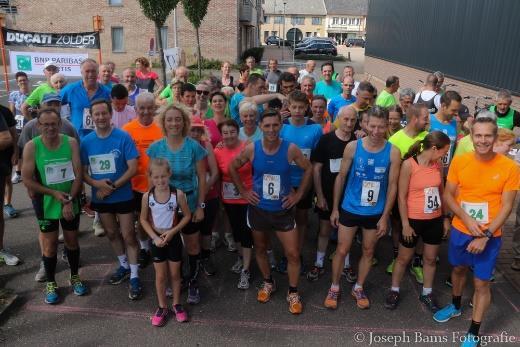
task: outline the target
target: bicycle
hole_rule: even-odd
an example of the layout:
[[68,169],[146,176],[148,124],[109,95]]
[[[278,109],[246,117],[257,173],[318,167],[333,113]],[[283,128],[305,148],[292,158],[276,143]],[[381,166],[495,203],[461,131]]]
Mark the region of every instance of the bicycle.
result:
[[480,112],[483,110],[489,110],[489,109],[492,104],[492,102],[482,103],[482,100],[491,100],[494,98],[487,96],[465,96],[462,98],[466,100],[473,99],[475,100],[474,108],[474,112],[473,115],[475,116]]

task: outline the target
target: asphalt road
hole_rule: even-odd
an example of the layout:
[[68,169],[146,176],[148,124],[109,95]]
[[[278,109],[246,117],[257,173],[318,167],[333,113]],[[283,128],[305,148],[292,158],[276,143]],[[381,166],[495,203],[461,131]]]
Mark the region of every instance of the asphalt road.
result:
[[[96,238],[90,230],[92,219],[82,215],[80,237],[82,266],[80,273],[92,291],[86,297],[74,297],[67,285],[68,267],[59,260],[57,279],[62,299],[60,305],[50,306],[43,302],[43,284],[33,282],[40,261],[35,217],[22,184],[15,185],[13,205],[22,212],[18,218],[6,221],[5,245],[25,261],[17,267],[0,266],[0,287],[12,288],[20,297],[18,303],[0,322],[0,344],[8,346],[47,346],[62,345],[91,346],[95,345],[128,346],[163,345],[210,346],[264,345],[275,346],[366,346],[370,345],[401,346],[452,346],[457,336],[464,334],[470,322],[471,310],[468,306],[470,287],[463,298],[464,315],[445,324],[436,323],[417,299],[420,288],[407,272],[402,282],[402,301],[396,311],[388,311],[383,306],[385,292],[390,287],[390,277],[383,272],[391,257],[390,239],[386,237],[380,241],[377,251],[379,264],[373,268],[366,285],[366,290],[372,304],[371,309],[360,311],[349,294],[350,286],[343,280],[343,294],[337,311],[329,311],[322,306],[329,285],[330,262],[326,263],[326,275],[317,282],[311,283],[302,278],[300,289],[304,302],[304,312],[299,317],[288,313],[285,298],[287,283],[285,276],[274,274],[279,286],[270,303],[264,304],[257,303],[254,285],[247,291],[236,290],[238,276],[228,271],[237,256],[221,247],[214,256],[220,272],[212,278],[200,275],[202,301],[198,306],[187,307],[192,322],[181,324],[170,320],[164,328],[151,327],[150,318],[157,305],[153,285],[153,270],[151,266],[142,271],[145,289],[143,299],[135,302],[128,300],[126,284],[115,286],[108,285],[108,278],[116,265],[116,259],[111,252],[106,237]],[[482,334],[520,339],[520,296],[498,272],[496,282],[492,285],[493,302],[481,330]],[[450,289],[442,283],[448,274],[446,248],[444,244],[434,290],[439,302],[444,305],[450,301]],[[307,265],[313,261],[316,230],[316,222],[312,221],[304,255]],[[359,256],[359,246],[355,245],[352,258],[355,265]],[[258,271],[253,269],[253,284],[259,283],[260,278]],[[186,292],[181,296],[186,300]],[[382,343],[383,339],[392,343]]]

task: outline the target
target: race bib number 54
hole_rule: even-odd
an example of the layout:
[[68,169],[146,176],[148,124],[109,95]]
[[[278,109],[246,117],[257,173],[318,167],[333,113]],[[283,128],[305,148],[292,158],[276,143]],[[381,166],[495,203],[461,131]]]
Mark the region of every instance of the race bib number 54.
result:
[[477,203],[471,203],[462,201],[461,206],[465,212],[478,222],[478,223],[485,224],[489,223],[489,210],[487,202]]
[[276,175],[264,174],[263,177],[263,189],[262,194],[264,199],[269,200],[279,200],[280,198],[280,175]]

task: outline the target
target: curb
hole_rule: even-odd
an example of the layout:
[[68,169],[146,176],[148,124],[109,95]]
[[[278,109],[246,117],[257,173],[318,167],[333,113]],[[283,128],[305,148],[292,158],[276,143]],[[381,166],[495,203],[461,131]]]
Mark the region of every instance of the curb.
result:
[[6,318],[5,317],[5,316],[9,311],[9,310],[16,302],[18,298],[18,295],[10,292],[6,290],[1,290],[5,292],[3,293],[0,292],[0,319]]

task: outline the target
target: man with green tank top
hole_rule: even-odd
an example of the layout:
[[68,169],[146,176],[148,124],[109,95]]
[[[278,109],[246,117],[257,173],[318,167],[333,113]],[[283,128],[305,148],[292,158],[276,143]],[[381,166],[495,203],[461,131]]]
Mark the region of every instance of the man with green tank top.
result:
[[497,94],[496,103],[490,107],[490,111],[495,113],[497,117],[497,124],[499,128],[506,128],[511,130],[515,127],[520,127],[520,113],[512,108],[511,109],[512,99],[511,93],[507,90],[500,90]]
[[24,149],[22,173],[23,181],[32,197],[40,230],[39,237],[42,243],[43,253],[42,259],[44,264],[47,280],[45,292],[45,302],[49,304],[56,304],[59,299],[55,277],[57,258],[58,234],[60,223],[63,230],[65,246],[70,267],[70,282],[74,294],[80,296],[85,295],[88,291],[86,285],[81,282],[78,273],[80,253],[78,241],[78,231],[80,219],[79,197],[81,193],[82,183],[82,174],[78,143],[74,138],[60,134],[61,118],[58,112],[52,108],[43,108],[38,115],[38,125],[41,135],[36,137],[27,143]]

